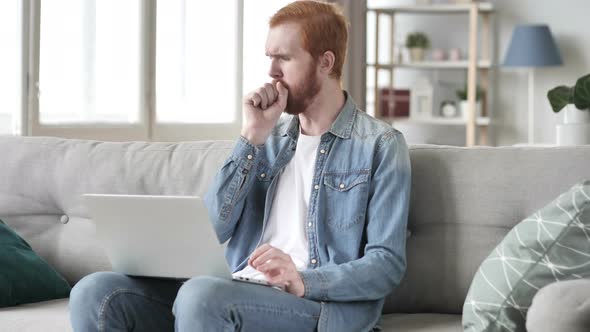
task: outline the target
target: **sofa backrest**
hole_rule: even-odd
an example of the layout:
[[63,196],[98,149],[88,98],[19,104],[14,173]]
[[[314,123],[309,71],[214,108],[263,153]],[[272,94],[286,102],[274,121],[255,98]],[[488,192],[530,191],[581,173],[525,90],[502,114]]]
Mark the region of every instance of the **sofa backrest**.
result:
[[[590,179],[590,146],[541,148],[537,147],[480,147],[468,148],[428,145],[410,146],[412,169],[412,187],[407,248],[407,271],[401,285],[387,298],[384,312],[423,312],[460,313],[471,280],[481,262],[516,223],[554,199],[557,195],[583,179]],[[231,151],[233,141],[208,141],[173,143],[128,142],[119,143],[40,137],[1,137],[0,144],[0,217],[27,240],[33,248],[73,284],[91,272],[110,269],[110,265],[96,239],[94,224],[90,221],[81,196],[85,193],[194,195],[203,196],[214,176]]]
[[110,270],[110,264],[96,239],[95,228],[84,205],[82,194],[87,193],[176,195],[194,195],[203,196],[214,176],[231,151],[232,142],[226,141],[209,142],[163,143],[131,142],[119,143],[40,137],[2,137],[0,141],[0,218],[27,240],[32,247],[54,267],[72,284],[87,274],[101,270]]
[[475,147],[471,148],[427,145],[411,146],[412,183],[407,246],[407,271],[401,284],[387,299],[384,312],[416,312],[461,313],[464,300],[473,277],[480,264],[513,226],[553,200],[576,183],[590,178],[590,145],[573,147]]

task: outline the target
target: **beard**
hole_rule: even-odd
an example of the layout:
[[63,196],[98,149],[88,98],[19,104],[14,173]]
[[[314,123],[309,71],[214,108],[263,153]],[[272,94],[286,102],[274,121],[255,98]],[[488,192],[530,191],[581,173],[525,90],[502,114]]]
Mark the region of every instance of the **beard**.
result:
[[316,64],[314,61],[308,68],[303,80],[298,84],[294,84],[293,86],[289,86],[282,82],[287,88],[289,92],[285,113],[293,115],[297,115],[305,111],[307,107],[311,104],[320,91],[320,85],[316,71]]

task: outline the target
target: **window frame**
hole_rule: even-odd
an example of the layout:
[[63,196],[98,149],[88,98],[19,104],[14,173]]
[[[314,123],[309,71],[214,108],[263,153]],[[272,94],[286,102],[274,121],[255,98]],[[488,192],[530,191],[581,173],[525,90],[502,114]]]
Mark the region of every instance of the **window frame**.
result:
[[156,16],[157,0],[144,0],[140,2],[140,78],[139,122],[135,124],[115,123],[86,123],[44,124],[40,122],[39,105],[40,22],[41,0],[23,0],[23,76],[23,100],[22,119],[22,134],[33,136],[55,136],[67,138],[89,139],[113,141],[176,141],[199,140],[233,139],[239,135],[242,121],[241,103],[243,74],[243,28],[244,0],[236,0],[237,8],[236,42],[237,50],[235,57],[236,65],[236,93],[234,122],[228,123],[156,123]]

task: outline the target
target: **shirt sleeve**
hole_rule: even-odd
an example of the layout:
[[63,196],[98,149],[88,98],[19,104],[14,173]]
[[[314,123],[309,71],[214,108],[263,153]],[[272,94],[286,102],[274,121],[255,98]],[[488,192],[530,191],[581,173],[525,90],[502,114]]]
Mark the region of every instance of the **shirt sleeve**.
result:
[[262,158],[262,149],[263,145],[253,145],[245,137],[240,137],[237,141],[231,154],[216,175],[213,182],[205,196],[205,202],[209,214],[209,218],[213,225],[219,241],[222,244],[231,238],[243,209],[247,194],[252,186],[255,178],[253,170],[256,169]]
[[367,241],[362,258],[339,265],[328,265],[299,272],[305,285],[305,298],[320,301],[364,301],[381,299],[388,295],[400,282],[406,270],[406,232],[410,198],[411,172],[409,153],[404,137],[401,133],[392,129],[382,136],[375,157],[367,210],[366,231]]

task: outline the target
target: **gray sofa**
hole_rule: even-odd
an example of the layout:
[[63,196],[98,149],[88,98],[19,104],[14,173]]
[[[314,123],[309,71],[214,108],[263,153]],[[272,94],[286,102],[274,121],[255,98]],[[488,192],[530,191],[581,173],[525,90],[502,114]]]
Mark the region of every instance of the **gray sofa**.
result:
[[[410,146],[413,178],[408,240],[408,269],[402,284],[389,296],[384,309],[384,331],[419,331],[454,332],[461,331],[461,312],[464,299],[479,264],[514,225],[584,178],[590,178],[590,146],[570,147],[487,147],[465,148],[428,145]],[[39,137],[2,137],[0,143],[0,218],[27,240],[33,248],[64,276],[73,285],[82,277],[95,271],[111,269],[108,261],[96,240],[94,228],[80,195],[87,192],[104,193],[202,195],[233,146],[230,141],[165,143],[130,142],[118,143]],[[0,309],[0,331],[69,331],[68,300],[64,299]]]

